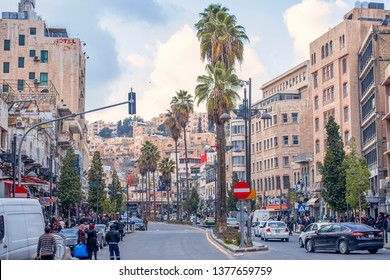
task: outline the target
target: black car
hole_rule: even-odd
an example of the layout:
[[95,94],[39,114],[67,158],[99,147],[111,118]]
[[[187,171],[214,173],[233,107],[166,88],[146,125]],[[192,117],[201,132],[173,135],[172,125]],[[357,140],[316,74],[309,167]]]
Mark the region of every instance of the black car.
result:
[[144,224],[142,219],[136,218],[132,218],[131,220],[134,225],[135,230],[139,230],[144,231],[145,229],[145,224]]
[[351,251],[358,250],[367,250],[372,254],[377,253],[379,249],[383,248],[384,242],[382,232],[364,224],[356,223],[333,223],[324,226],[307,237],[305,243],[305,247],[308,252],[313,252],[317,250],[334,250],[343,254],[347,254]]
[[65,237],[65,245],[69,247],[71,252],[72,257],[73,256],[74,248],[77,244],[78,236],[78,228],[66,228],[68,229],[63,229],[59,234]]

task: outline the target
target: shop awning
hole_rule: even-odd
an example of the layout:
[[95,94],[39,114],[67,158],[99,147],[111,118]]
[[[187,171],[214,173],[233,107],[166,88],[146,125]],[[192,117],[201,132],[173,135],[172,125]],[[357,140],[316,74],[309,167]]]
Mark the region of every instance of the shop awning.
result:
[[266,210],[273,211],[280,211],[281,207],[282,209],[282,211],[287,211],[287,206],[286,204],[282,204],[282,206],[279,204],[271,204],[273,205],[268,205],[266,206]]
[[306,206],[314,206],[317,202],[319,199],[320,198],[311,198],[306,202]]

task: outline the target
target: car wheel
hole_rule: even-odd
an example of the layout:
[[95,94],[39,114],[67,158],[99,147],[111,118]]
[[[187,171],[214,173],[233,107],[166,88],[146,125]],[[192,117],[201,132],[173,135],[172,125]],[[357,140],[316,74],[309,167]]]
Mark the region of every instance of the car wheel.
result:
[[300,237],[299,240],[299,245],[302,249],[304,246],[304,244],[302,239]]
[[338,247],[341,254],[348,254],[349,252],[348,246],[346,242],[344,241],[340,241],[339,245]]
[[314,245],[312,241],[312,239],[311,241],[310,239],[306,241],[306,245],[305,247],[307,251],[308,252],[312,252],[316,251],[314,249]]
[[376,254],[378,251],[378,249],[370,249],[368,250],[370,254]]
[[289,242],[289,238],[286,238],[285,241],[288,242]]

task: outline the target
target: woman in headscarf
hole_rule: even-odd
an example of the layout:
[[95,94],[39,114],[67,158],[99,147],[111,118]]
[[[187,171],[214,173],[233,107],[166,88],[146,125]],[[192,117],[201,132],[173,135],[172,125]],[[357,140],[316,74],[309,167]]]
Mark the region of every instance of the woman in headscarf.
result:
[[92,223],[91,225],[90,223],[89,229],[87,232],[87,247],[90,261],[91,259],[92,261],[92,252],[94,255],[94,259],[97,260],[97,253],[98,249],[97,238],[97,233],[95,229],[95,225]]

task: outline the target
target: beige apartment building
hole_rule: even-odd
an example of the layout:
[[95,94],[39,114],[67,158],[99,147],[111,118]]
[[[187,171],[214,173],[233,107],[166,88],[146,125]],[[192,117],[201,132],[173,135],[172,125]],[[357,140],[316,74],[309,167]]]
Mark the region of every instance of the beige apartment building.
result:
[[[10,109],[8,124],[10,133],[23,134],[34,124],[56,118],[85,111],[85,74],[86,60],[82,48],[82,43],[79,38],[70,38],[65,28],[50,28],[35,11],[35,1],[22,0],[19,4],[18,12],[3,12],[0,21],[0,40],[2,46],[0,50],[0,64],[1,96],[7,104]],[[29,158],[28,162],[24,160],[23,172],[33,171],[39,175],[40,171],[38,168],[49,168],[49,157],[53,159],[51,168],[58,174],[61,160],[69,146],[73,146],[78,157],[78,165],[81,173],[88,162],[88,153],[86,139],[86,128],[84,115],[54,123],[40,128],[29,134],[29,144],[24,143],[22,148],[23,158]],[[44,136],[40,137],[39,130]],[[9,143],[12,138],[8,135]]]
[[[251,142],[251,187],[257,191],[257,204],[271,210],[286,211],[288,207],[288,194],[291,187],[297,183],[305,172],[299,172],[292,178],[291,165],[299,155],[311,154],[313,141],[312,134],[307,132],[312,130],[312,103],[308,94],[309,76],[309,62],[305,61],[268,82],[263,85],[262,89],[264,98],[252,105],[252,107],[261,109],[257,116],[252,117]],[[260,115],[265,110],[272,116],[272,120],[261,120]],[[305,158],[300,169],[305,170],[310,159]],[[303,192],[302,188],[296,191]]]
[[[388,169],[387,172],[389,175],[390,159],[390,65],[388,65],[385,70],[385,77],[382,83],[383,88],[384,86],[385,94],[386,114],[383,118],[384,124],[385,122],[387,144],[386,147],[386,151],[384,154]],[[379,192],[381,195],[385,195],[385,207],[387,212],[390,213],[390,177],[386,177],[385,179],[380,181]]]
[[[315,180],[314,190],[322,190],[321,176],[318,167],[325,157],[327,144],[325,127],[330,116],[333,116],[340,127],[340,134],[344,142],[346,153],[351,137],[355,138],[358,150],[367,161],[371,174],[372,191],[366,196],[370,205],[368,212],[373,216],[377,213],[383,200],[378,198],[379,181],[387,176],[387,169],[383,154],[386,149],[384,138],[384,127],[381,120],[385,111],[385,94],[380,85],[384,79],[385,49],[389,50],[389,45],[385,47],[385,42],[380,30],[390,31],[387,24],[390,14],[390,10],[385,10],[383,4],[377,3],[356,2],[356,7],[346,14],[343,21],[315,40],[310,45],[310,76],[312,81],[309,90],[313,104],[313,120]],[[321,213],[325,212],[326,206],[320,198],[315,206],[321,209]],[[375,27],[384,25],[380,28]]]

